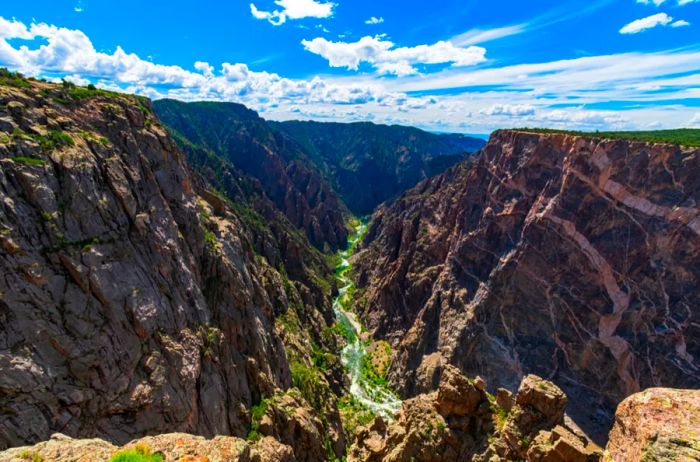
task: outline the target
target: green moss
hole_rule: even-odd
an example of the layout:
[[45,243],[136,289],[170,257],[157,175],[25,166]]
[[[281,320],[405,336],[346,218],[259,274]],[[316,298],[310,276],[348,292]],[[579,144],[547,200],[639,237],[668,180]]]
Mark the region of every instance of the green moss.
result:
[[39,453],[27,450],[25,450],[20,453],[19,457],[21,460],[25,460],[31,462],[44,462],[44,457],[40,454]]

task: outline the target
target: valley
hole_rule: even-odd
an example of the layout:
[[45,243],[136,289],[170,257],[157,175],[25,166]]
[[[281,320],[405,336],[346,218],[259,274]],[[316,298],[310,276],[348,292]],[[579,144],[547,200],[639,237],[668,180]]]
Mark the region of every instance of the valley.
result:
[[52,83],[11,73],[0,87],[0,461],[112,461],[128,452],[139,461],[475,461],[520,460],[565,462],[623,460],[624,454],[652,454],[658,460],[693,460],[699,456],[699,379],[700,151],[693,142],[698,132],[590,134],[528,129],[495,131],[487,143],[461,135],[440,135],[394,125],[267,121],[241,104],[150,99],[68,83]]

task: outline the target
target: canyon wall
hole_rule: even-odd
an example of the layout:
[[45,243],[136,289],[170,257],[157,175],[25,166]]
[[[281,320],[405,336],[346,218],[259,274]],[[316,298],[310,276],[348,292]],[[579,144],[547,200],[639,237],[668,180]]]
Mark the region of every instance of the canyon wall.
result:
[[406,397],[435,388],[443,365],[454,364],[468,375],[482,375],[490,385],[515,389],[523,376],[532,372],[556,383],[571,397],[568,410],[585,429],[603,441],[612,421],[612,412],[623,398],[650,386],[700,388],[700,273],[700,150],[670,145],[518,131],[498,131],[478,156],[426,181],[376,212],[356,263],[360,316],[375,336],[388,339],[396,348],[391,367],[392,382]]

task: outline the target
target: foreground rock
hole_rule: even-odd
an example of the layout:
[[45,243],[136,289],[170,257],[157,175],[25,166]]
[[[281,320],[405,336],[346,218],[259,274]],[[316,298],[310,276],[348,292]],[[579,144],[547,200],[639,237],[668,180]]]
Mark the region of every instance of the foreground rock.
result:
[[595,433],[603,443],[611,425],[616,405],[629,395],[650,387],[700,388],[700,190],[700,149],[670,145],[518,131],[497,131],[477,157],[423,183],[375,213],[361,252],[356,255],[358,293],[365,295],[359,309],[362,320],[377,338],[389,339],[396,352],[390,373],[391,382],[407,396],[434,389],[434,369],[444,362],[457,366],[468,376],[483,376],[491,386],[515,390],[523,374],[531,373],[550,378],[570,396],[570,413],[587,433]]
[[296,462],[292,448],[280,443],[273,438],[267,437],[251,444],[240,438],[219,436],[211,439],[180,433],[174,433],[138,439],[122,447],[118,447],[100,439],[79,440],[55,433],[50,440],[31,447],[16,448],[0,453],[0,462],[24,462],[36,460],[46,462],[105,462],[120,452],[137,449],[142,452],[163,454],[165,461],[194,462]]
[[700,460],[700,390],[650,389],[625,399],[617,409],[615,421],[606,450],[604,461],[611,462],[633,461],[688,462]]
[[[565,462],[593,462],[598,460],[603,452],[583,435],[578,435],[566,427],[564,416],[566,397],[556,386],[535,376],[527,376],[523,381],[516,396],[508,402],[502,397],[501,404],[485,391],[485,383],[479,379],[471,381],[460,374],[455,368],[448,366],[444,371],[437,391],[405,401],[397,421],[387,425],[379,419],[370,427],[362,427],[357,430],[357,445],[351,449],[349,461],[388,462],[412,461],[421,462],[448,462],[467,461],[484,462],[514,460]],[[502,408],[503,403],[511,410]]]

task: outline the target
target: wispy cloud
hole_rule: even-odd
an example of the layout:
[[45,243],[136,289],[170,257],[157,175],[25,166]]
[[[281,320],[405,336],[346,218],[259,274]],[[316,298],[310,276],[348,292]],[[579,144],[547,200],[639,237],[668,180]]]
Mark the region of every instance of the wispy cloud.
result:
[[637,0],[637,3],[649,5],[653,5],[652,4],[658,7],[666,2],[666,0]]
[[275,0],[274,3],[282,9],[280,10],[276,9],[272,11],[267,11],[261,10],[253,3],[250,4],[251,13],[256,19],[265,20],[276,26],[284,24],[288,20],[296,20],[306,18],[327,18],[333,16],[333,10],[336,4],[331,2],[322,2],[315,0]]
[[480,44],[503,38],[520,34],[527,30],[527,24],[520,24],[490,29],[472,29],[449,40],[456,45],[461,46]]
[[371,17],[365,21],[365,24],[370,25],[375,25],[384,23],[384,21],[385,21],[383,17],[377,17],[373,16]]

